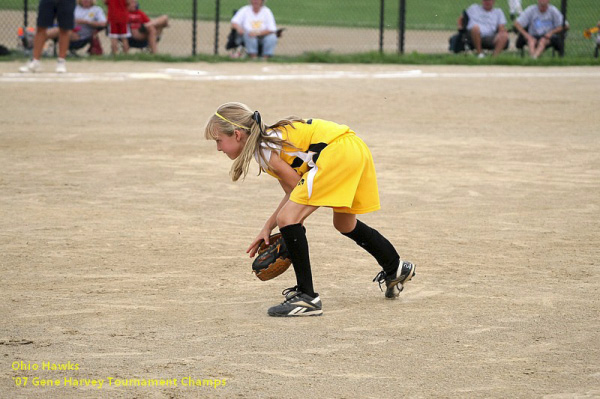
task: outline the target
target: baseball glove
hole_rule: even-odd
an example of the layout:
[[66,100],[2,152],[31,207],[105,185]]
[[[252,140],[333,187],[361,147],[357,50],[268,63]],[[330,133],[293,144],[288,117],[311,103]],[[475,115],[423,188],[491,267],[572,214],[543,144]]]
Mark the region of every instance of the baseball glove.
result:
[[263,241],[258,250],[258,257],[253,261],[252,270],[260,280],[265,281],[275,278],[286,271],[291,264],[290,256],[281,233],[277,233],[269,237],[270,244],[268,245]]

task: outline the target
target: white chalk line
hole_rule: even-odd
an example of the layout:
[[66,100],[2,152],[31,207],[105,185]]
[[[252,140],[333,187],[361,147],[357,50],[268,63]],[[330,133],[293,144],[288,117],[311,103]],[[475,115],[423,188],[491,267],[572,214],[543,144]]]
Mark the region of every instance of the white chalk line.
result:
[[524,78],[600,78],[600,71],[561,71],[537,72],[426,72],[419,70],[389,71],[376,72],[338,71],[332,71],[308,73],[274,73],[270,71],[260,74],[214,74],[208,71],[169,68],[153,72],[115,72],[93,73],[69,73],[65,74],[47,73],[24,74],[20,73],[4,73],[0,75],[0,83],[37,83],[42,82],[67,83],[104,82],[148,80],[193,81],[279,81],[304,80],[383,79],[410,79],[431,78],[454,79]]

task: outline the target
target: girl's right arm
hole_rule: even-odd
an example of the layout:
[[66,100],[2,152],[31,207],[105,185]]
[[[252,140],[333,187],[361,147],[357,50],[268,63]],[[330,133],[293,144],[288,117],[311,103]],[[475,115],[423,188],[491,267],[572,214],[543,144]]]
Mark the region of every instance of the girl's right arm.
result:
[[274,212],[267,220],[262,230],[252,242],[246,252],[250,254],[250,258],[254,256],[263,240],[269,245],[268,239],[272,231],[277,225],[277,216],[282,207],[289,201],[290,194],[298,182],[301,178],[293,168],[280,158],[278,154],[272,151],[269,161],[269,165],[273,171],[279,178],[279,182],[285,193],[283,198]]
[[263,239],[268,246],[269,243],[269,237],[272,231],[277,225],[276,219],[278,214],[282,207],[286,204],[289,199],[289,193],[286,193],[276,209],[266,222],[263,228],[260,232],[252,242],[248,248],[246,252],[249,253],[250,257],[254,257]]

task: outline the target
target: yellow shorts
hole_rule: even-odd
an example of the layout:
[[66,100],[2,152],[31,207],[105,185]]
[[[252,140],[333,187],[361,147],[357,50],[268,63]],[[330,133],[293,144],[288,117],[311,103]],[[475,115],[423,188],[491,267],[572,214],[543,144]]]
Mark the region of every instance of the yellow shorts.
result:
[[361,214],[370,212],[380,209],[380,204],[375,169],[371,153],[365,143],[353,133],[348,133],[338,138],[324,148],[320,153],[314,166],[302,175],[302,179],[290,194],[290,200],[299,204],[330,207],[336,212],[340,213]]

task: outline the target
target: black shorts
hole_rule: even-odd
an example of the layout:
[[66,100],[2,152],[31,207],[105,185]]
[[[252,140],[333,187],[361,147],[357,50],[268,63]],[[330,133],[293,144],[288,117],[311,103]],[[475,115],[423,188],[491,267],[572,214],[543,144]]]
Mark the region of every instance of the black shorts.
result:
[[46,28],[53,27],[55,19],[58,21],[59,28],[66,30],[72,30],[74,27],[74,13],[76,2],[76,0],[39,0],[37,26]]

